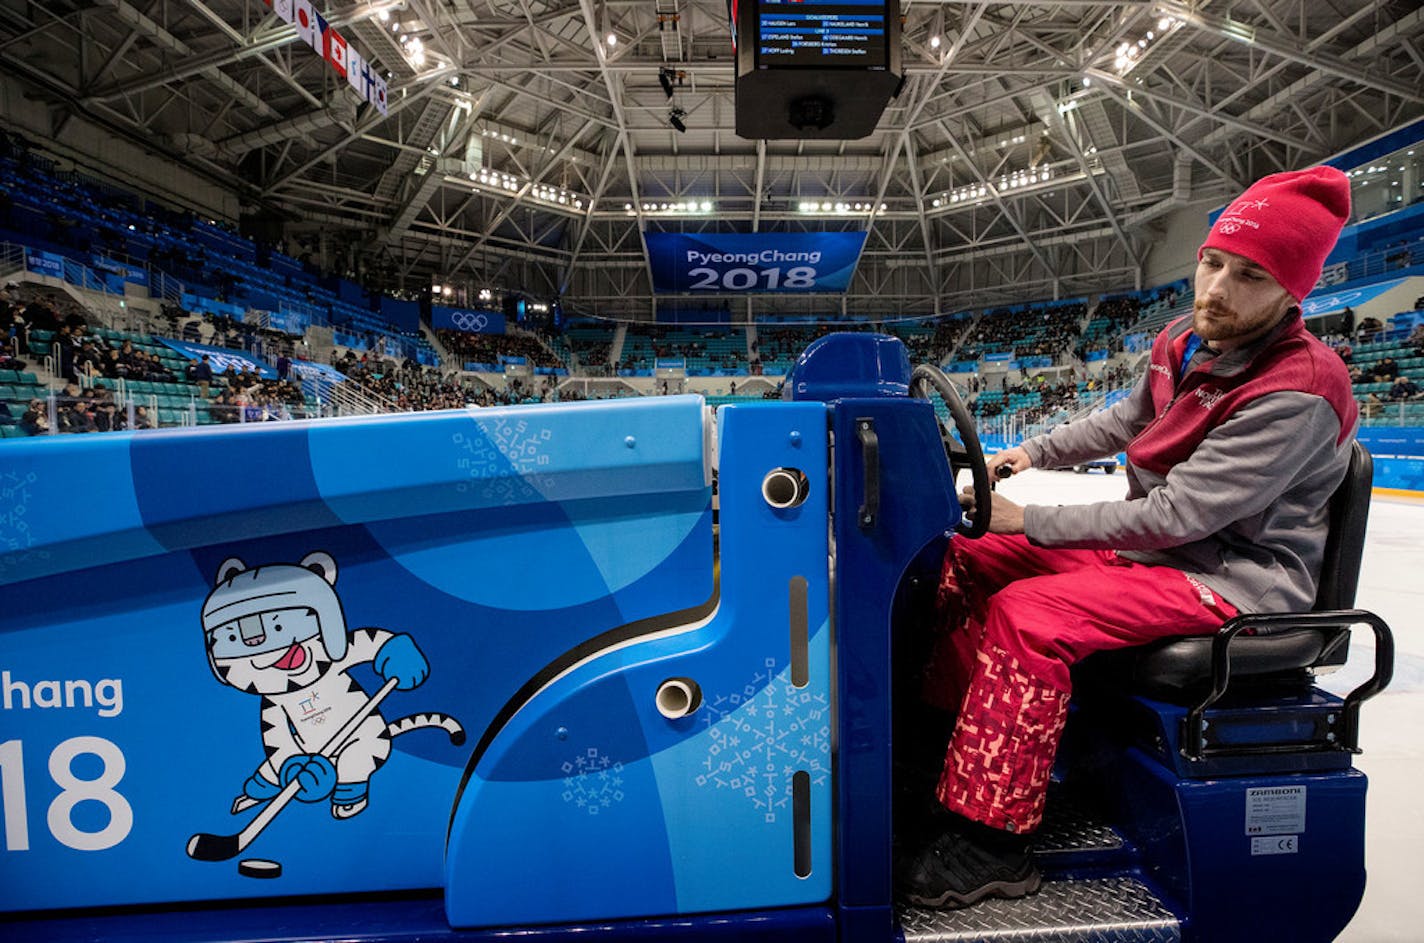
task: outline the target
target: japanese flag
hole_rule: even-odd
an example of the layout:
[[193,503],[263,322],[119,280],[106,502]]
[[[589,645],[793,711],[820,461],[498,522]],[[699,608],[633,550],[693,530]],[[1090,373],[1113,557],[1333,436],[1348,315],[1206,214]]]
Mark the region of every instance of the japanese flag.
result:
[[322,47],[321,36],[317,21],[317,16],[311,5],[310,0],[291,0],[293,16],[291,22],[296,27],[299,37],[309,45],[313,50],[320,51]]

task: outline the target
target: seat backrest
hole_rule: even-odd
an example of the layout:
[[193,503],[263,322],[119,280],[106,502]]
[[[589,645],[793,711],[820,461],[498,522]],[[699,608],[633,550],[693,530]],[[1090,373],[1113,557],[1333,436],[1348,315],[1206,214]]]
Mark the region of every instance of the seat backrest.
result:
[[1316,611],[1349,609],[1353,607],[1357,589],[1372,491],[1373,463],[1371,454],[1356,440],[1352,445],[1350,463],[1345,476],[1332,496],[1329,511],[1329,528],[1314,607]]

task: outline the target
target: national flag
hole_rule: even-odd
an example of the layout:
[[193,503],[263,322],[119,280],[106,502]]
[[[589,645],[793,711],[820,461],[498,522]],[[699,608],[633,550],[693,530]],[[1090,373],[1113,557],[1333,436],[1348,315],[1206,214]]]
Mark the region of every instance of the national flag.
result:
[[388,112],[387,94],[388,90],[387,81],[381,76],[374,73],[371,77],[371,89],[368,98],[375,105],[382,116],[386,116]]
[[354,47],[348,46],[347,80],[363,98],[369,100],[369,88],[372,76],[370,71],[369,64]]
[[293,15],[291,22],[296,27],[299,37],[315,51],[320,51],[322,47],[321,35],[317,23],[317,16],[311,5],[310,0],[291,0]]
[[322,20],[324,26],[323,39],[324,37],[323,56],[338,73],[343,77],[347,76],[348,48],[346,40],[332,27],[328,25]]

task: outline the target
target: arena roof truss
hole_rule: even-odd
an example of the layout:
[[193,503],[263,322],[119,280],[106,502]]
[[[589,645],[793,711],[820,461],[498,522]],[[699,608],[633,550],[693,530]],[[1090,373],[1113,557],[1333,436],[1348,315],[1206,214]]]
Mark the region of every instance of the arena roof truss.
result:
[[847,141],[743,140],[734,134],[733,60],[725,0],[337,0],[315,7],[389,84],[384,115],[261,0],[0,0],[0,56],[5,94],[43,103],[54,147],[93,173],[104,173],[102,156],[64,150],[76,123],[94,125],[192,169],[325,265],[394,288],[439,283],[562,296],[573,309],[644,318],[655,308],[643,232],[868,230],[866,247],[847,295],[758,299],[749,309],[933,315],[1026,296],[1065,297],[1137,284],[1172,211],[1223,199],[1261,174],[1312,164],[1424,114],[1424,9],[1411,0],[1203,0],[1008,2],[1001,0],[903,0],[906,82],[869,138]]

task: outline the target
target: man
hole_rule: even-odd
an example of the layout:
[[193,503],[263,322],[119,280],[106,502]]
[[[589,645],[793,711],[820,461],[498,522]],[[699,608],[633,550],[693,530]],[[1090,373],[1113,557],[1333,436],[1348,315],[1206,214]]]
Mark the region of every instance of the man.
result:
[[1154,341],[1149,369],[1128,398],[1107,410],[996,454],[989,470],[1061,466],[1126,449],[1129,491],[1126,500],[1064,507],[1017,505],[996,494],[978,498],[992,501],[991,533],[981,540],[952,540],[939,591],[948,630],[931,664],[925,691],[932,705],[958,714],[936,791],[930,844],[902,861],[899,876],[906,898],[921,905],[955,908],[988,896],[1018,896],[1036,891],[1040,880],[1027,848],[1041,820],[1048,779],[1069,706],[1069,666],[1094,651],[1137,645],[1164,637],[1210,633],[1239,612],[1306,610],[1313,602],[1328,524],[1327,503],[1347,470],[1359,413],[1340,357],[1306,331],[1299,306],[1316,281],[1349,213],[1349,183],[1332,168],[1315,168],[1258,180],[1218,218],[1197,256],[1195,312],[1165,328]]
[[29,404],[27,411],[23,413],[18,424],[25,433],[32,436],[46,434],[50,431],[47,406],[44,400],[38,399],[32,399]]
[[1386,357],[1373,367],[1374,382],[1391,383],[1399,376],[1399,367],[1393,357]]
[[209,354],[204,353],[201,357],[193,371],[193,379],[198,386],[201,398],[205,400],[209,397],[209,388],[213,378],[213,373]]

